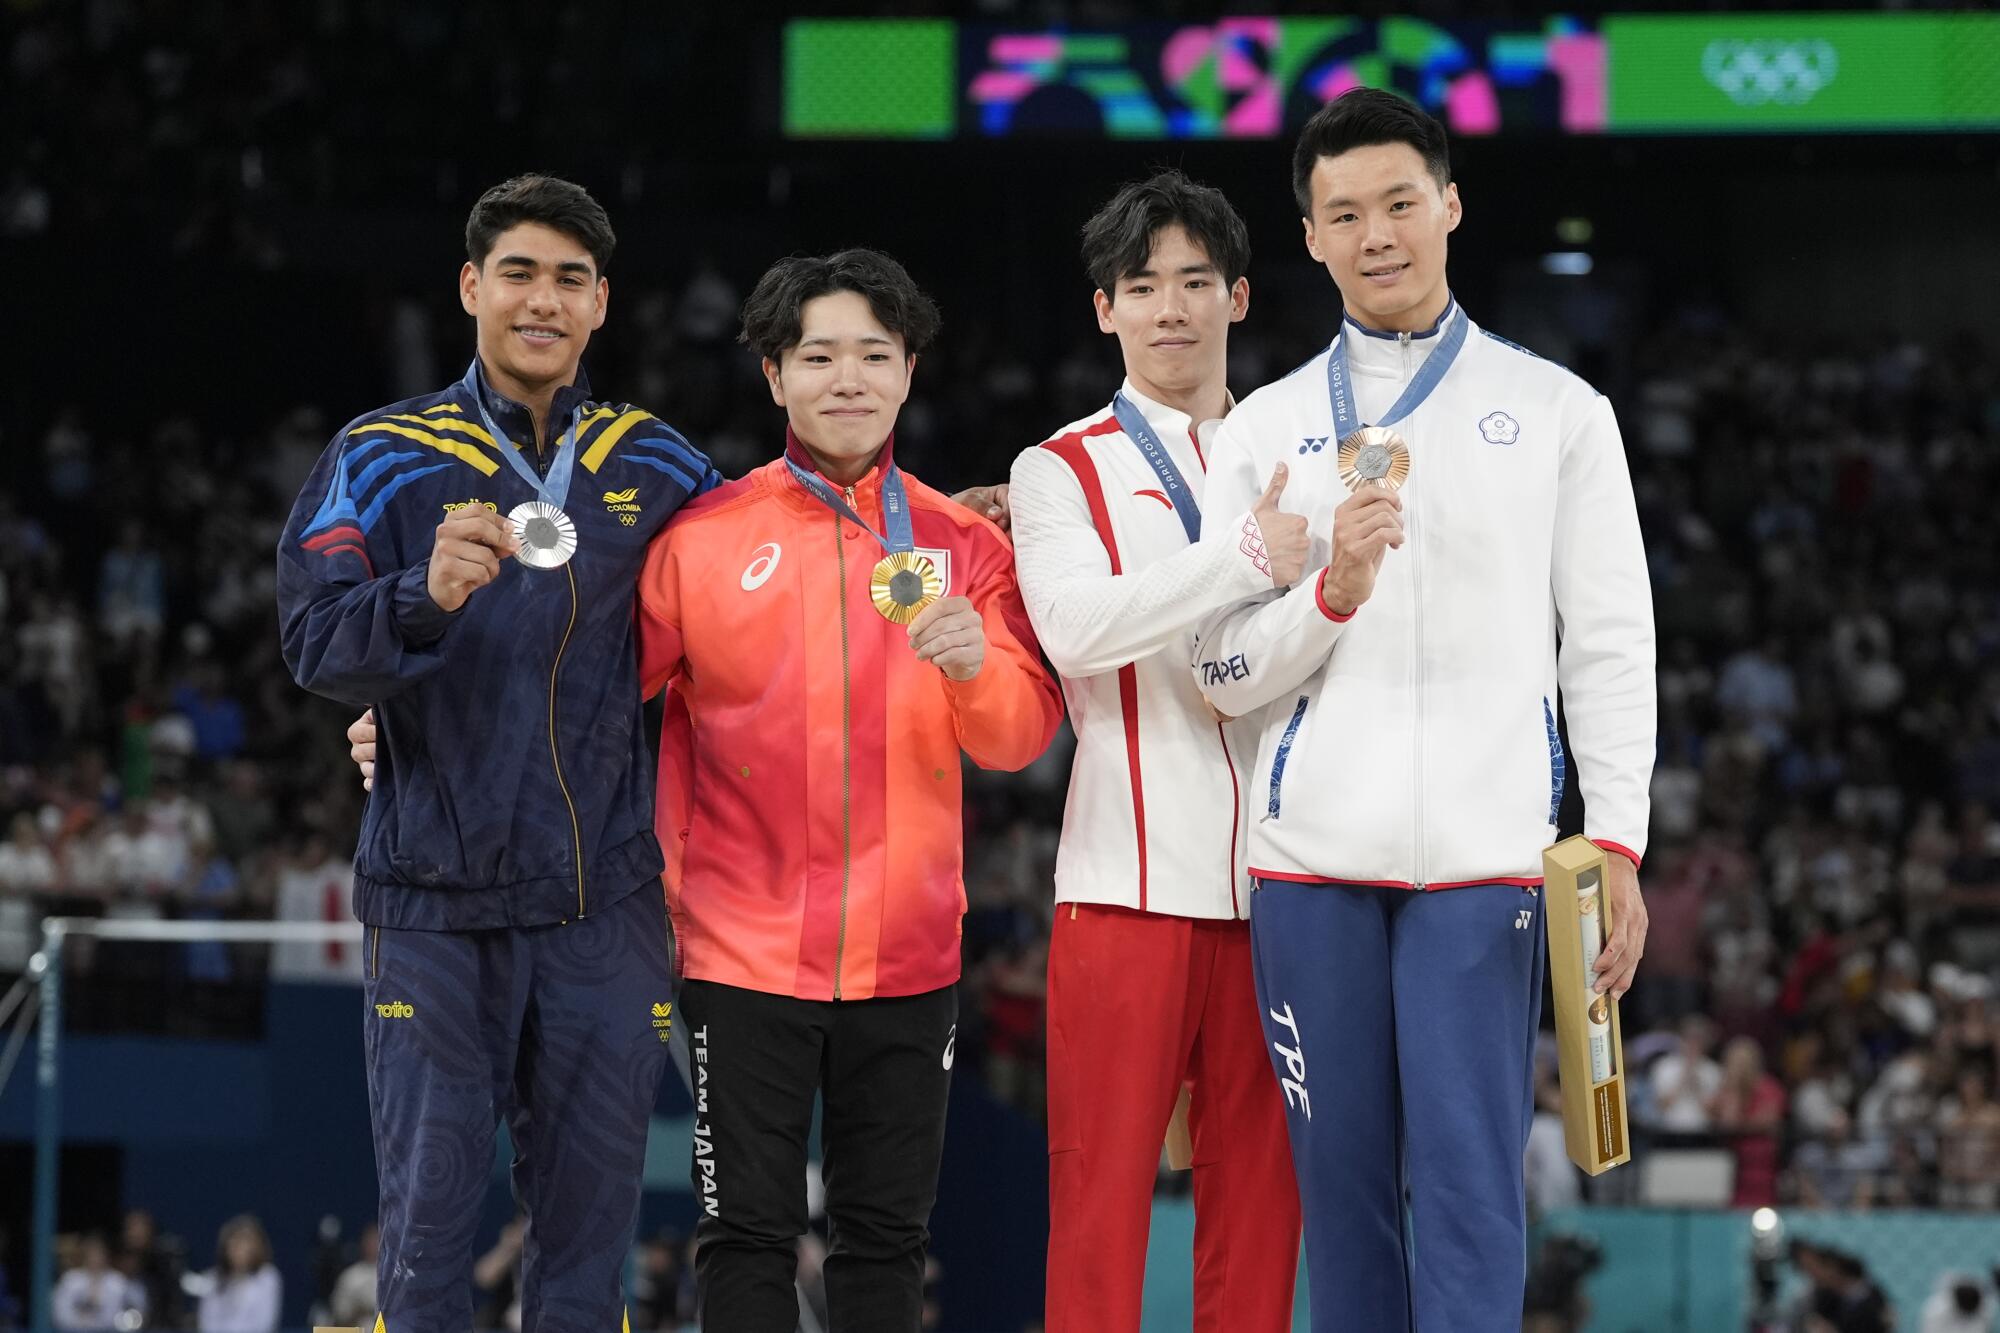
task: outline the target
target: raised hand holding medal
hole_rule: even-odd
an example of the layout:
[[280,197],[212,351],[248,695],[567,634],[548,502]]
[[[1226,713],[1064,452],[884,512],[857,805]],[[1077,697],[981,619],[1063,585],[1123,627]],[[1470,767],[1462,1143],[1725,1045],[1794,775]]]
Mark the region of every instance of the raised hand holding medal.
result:
[[499,429],[485,403],[483,392],[475,394],[484,427],[507,465],[534,490],[538,498],[515,506],[506,516],[515,544],[513,554],[519,562],[534,570],[553,570],[569,562],[579,546],[577,525],[563,508],[571,480],[582,413],[581,405],[573,411],[567,428],[558,441],[546,475],[538,475],[521,452]]
[[886,462],[881,486],[885,533],[877,533],[825,479],[801,466],[788,456],[785,463],[797,482],[822,503],[875,538],[885,553],[870,573],[870,599],[884,619],[909,626],[910,641],[920,661],[932,661],[953,680],[970,680],[982,666],[985,643],[983,618],[965,597],[944,597],[944,580],[931,559],[915,552],[912,525],[900,469]]

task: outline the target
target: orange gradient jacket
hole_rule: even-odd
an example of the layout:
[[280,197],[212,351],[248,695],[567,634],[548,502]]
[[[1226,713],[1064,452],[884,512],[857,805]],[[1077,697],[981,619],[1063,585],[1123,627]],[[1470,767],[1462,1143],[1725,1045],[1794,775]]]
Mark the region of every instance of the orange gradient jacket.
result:
[[[815,499],[778,460],[687,504],[654,542],[638,587],[641,672],[646,694],[671,685],[661,741],[656,827],[667,858],[667,896],[686,976],[800,999],[858,999],[915,994],[950,985],[959,977],[963,912],[960,750],[985,769],[1017,770],[1041,756],[1061,719],[1059,688],[1042,663],[1015,579],[1011,546],[997,527],[904,473],[915,545],[942,573],[946,596],[968,596],[983,618],[988,643],[980,673],[962,684],[913,654],[906,629],[877,613],[869,578],[883,551],[871,536]],[[878,463],[851,491],[849,506],[881,532],[880,484],[894,438]],[[788,436],[789,455],[809,470],[812,462]]]

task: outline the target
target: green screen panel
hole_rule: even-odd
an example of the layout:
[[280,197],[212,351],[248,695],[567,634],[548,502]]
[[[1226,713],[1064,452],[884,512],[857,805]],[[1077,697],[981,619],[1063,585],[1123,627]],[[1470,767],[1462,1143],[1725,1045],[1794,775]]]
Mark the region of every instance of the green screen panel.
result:
[[948,20],[796,20],[787,24],[784,33],[784,133],[791,137],[944,138],[956,130],[956,25]]
[[1843,130],[1913,130],[2000,125],[2000,16],[1843,14],[1608,17],[1601,26],[1609,53],[1609,129],[1614,132],[1669,132]]

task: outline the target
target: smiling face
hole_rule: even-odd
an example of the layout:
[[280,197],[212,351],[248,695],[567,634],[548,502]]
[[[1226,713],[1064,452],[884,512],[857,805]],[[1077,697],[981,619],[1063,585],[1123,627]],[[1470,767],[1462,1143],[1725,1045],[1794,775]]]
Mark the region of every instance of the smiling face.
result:
[[609,284],[597,271],[589,251],[577,239],[540,223],[522,223],[500,234],[481,265],[464,264],[460,280],[462,306],[477,321],[479,357],[496,390],[517,401],[529,402],[573,381],[590,334],[605,322]]
[[1155,401],[1171,403],[1221,383],[1225,374],[1228,325],[1246,317],[1249,293],[1247,278],[1228,284],[1212,260],[1179,224],[1168,224],[1157,231],[1144,269],[1118,277],[1112,292],[1097,290],[1094,299],[1100,330],[1118,337],[1126,371],[1139,391]]
[[845,289],[812,298],[800,306],[800,338],[796,344],[761,362],[774,402],[785,408],[791,428],[825,475],[846,485],[866,474],[892,430],[910,388],[916,358],[906,354],[903,337],[885,328],[865,296]]
[[1446,276],[1447,236],[1458,226],[1462,211],[1455,182],[1440,186],[1415,148],[1401,141],[1360,147],[1317,159],[1310,176],[1311,213],[1303,219],[1306,247],[1336,282],[1348,314],[1364,325],[1383,331],[1419,332],[1435,323],[1450,301]]

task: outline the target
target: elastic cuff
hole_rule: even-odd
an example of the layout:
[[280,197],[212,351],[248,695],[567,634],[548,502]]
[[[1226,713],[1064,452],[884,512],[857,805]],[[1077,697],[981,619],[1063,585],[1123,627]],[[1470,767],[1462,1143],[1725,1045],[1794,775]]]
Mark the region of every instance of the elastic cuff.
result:
[[1640,855],[1631,849],[1621,844],[1603,838],[1592,838],[1592,842],[1603,850],[1620,854],[1624,856],[1632,862],[1636,869],[1643,863]]
[[1315,600],[1320,611],[1330,620],[1336,623],[1345,623],[1353,617],[1356,611],[1352,610],[1344,614],[1336,612],[1328,603],[1324,596],[1324,582],[1330,568],[1323,568],[1315,582],[1314,589]]
[[418,648],[428,647],[442,637],[455,615],[438,606],[428,593],[428,559],[402,572],[392,597],[395,620],[408,646]]

